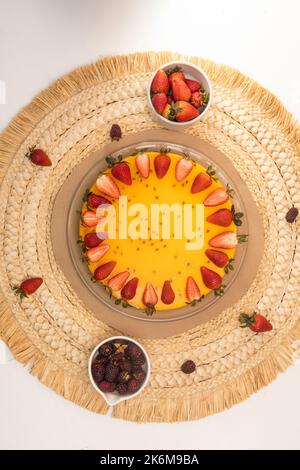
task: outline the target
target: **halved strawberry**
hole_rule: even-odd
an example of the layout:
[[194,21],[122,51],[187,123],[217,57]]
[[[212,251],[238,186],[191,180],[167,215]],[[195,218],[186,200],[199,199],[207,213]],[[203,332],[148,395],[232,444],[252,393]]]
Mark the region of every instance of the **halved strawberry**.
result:
[[186,288],[186,296],[189,301],[189,302],[193,302],[197,301],[201,299],[201,293],[199,288],[196,282],[193,277],[189,276],[187,279]]
[[122,289],[121,292],[121,297],[126,300],[130,300],[134,298],[139,280],[136,276],[128,281]]
[[169,82],[168,77],[165,71],[161,69],[157,71],[156,75],[155,75],[151,84],[151,92],[154,93],[163,93],[167,94],[169,89]]
[[95,269],[94,274],[94,278],[97,280],[102,280],[109,276],[110,273],[112,272],[116,265],[116,263],[115,261],[111,261],[101,265]]
[[192,93],[190,101],[192,105],[198,108],[202,106],[203,102],[202,94],[198,91]]
[[193,94],[193,92],[196,92],[200,90],[200,85],[197,81],[189,79],[186,79],[185,81],[187,85]]
[[211,249],[207,249],[205,252],[206,256],[217,266],[220,267],[224,267],[229,262],[229,258],[227,254],[223,252],[216,250]]
[[130,274],[128,271],[124,271],[117,274],[111,278],[110,279],[108,282],[108,286],[110,287],[112,291],[117,291],[121,289],[122,289]]
[[115,164],[112,168],[111,172],[114,177],[127,185],[131,185],[132,181],[130,169],[128,163],[124,162],[120,162]]
[[204,202],[204,205],[209,207],[214,206],[220,205],[228,201],[229,197],[228,193],[227,192],[224,188],[216,188],[213,192],[208,195]]
[[155,157],[154,164],[156,174],[159,179],[163,178],[167,172],[169,168],[171,161],[170,157],[166,154],[160,154]]
[[18,286],[13,287],[14,291],[18,294],[19,294],[21,298],[26,297],[32,294],[37,291],[37,290],[41,285],[43,283],[43,279],[39,277],[34,277],[36,278],[30,278],[25,280]]
[[135,159],[135,163],[138,171],[140,175],[144,178],[148,178],[149,177],[150,169],[150,162],[149,155],[146,153],[139,153],[136,157]]
[[151,100],[154,108],[158,114],[162,114],[165,107],[167,103],[167,95],[164,93],[157,93],[152,96]]
[[171,304],[173,303],[175,298],[175,294],[173,290],[171,285],[171,281],[168,280],[164,282],[162,291],[161,295],[161,299],[164,304]]
[[146,307],[146,311],[147,315],[152,315],[155,310],[155,306],[158,301],[158,297],[156,292],[155,289],[151,283],[147,283],[143,294],[143,302]]
[[223,232],[215,236],[209,240],[209,245],[216,248],[230,249],[235,247],[238,243],[238,238],[236,233],[231,231],[226,231],[228,232]]
[[110,175],[103,174],[98,177],[98,178],[96,182],[96,186],[98,190],[109,196],[114,198],[117,199],[120,197],[120,192],[118,187]]
[[224,227],[227,227],[232,223],[233,219],[233,212],[226,208],[222,208],[224,209],[220,209],[207,217],[207,221],[213,224]]
[[212,179],[207,173],[203,173],[203,172],[197,175],[194,180],[191,189],[191,193],[197,193],[202,191],[208,188],[212,183]]
[[87,201],[89,207],[93,208],[97,208],[101,205],[111,205],[111,201],[104,197],[91,192],[92,193],[89,193]]
[[92,232],[85,234],[83,242],[86,247],[89,248],[94,248],[101,244],[104,240],[99,238],[97,234],[98,233]]
[[200,269],[203,281],[206,287],[210,289],[217,289],[221,286],[222,280],[221,276],[217,273],[214,271],[206,267],[202,266],[201,267]]
[[96,212],[90,211],[85,211],[82,215],[82,217],[81,217],[84,224],[89,227],[93,227],[97,225],[100,222],[105,219],[105,216],[101,216],[96,214]]
[[184,180],[189,174],[192,171],[193,167],[193,161],[188,158],[181,158],[177,163],[175,169],[175,176],[177,181],[180,182]]
[[52,164],[51,160],[50,159],[46,153],[42,149],[36,148],[31,148],[27,154],[26,155],[31,161],[34,164],[40,166],[51,166]]
[[108,246],[110,245],[103,245],[92,248],[88,249],[88,250],[85,254],[87,257],[89,261],[93,263],[98,261],[106,254],[110,247]]

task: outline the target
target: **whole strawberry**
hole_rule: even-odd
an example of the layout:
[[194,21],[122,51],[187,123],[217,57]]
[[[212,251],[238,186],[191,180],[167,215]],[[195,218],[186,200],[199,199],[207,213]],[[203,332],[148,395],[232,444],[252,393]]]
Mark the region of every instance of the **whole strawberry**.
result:
[[165,153],[161,153],[156,156],[154,160],[154,164],[156,175],[159,179],[163,178],[167,172],[169,168],[171,161],[170,157]]
[[21,298],[27,297],[37,291],[37,290],[41,285],[43,283],[43,279],[39,277],[35,277],[37,278],[29,278],[22,282],[20,286],[16,286],[13,288],[16,293],[20,295]]
[[131,185],[132,183],[131,172],[129,166],[126,162],[120,162],[115,164],[112,168],[111,172],[114,177],[127,185]]
[[111,201],[104,197],[91,192],[92,193],[89,193],[87,201],[89,207],[94,209],[99,207],[103,205],[104,206],[111,205]]
[[162,114],[167,103],[167,97],[165,93],[157,93],[152,96],[151,100],[154,108],[158,114]]
[[26,155],[26,157],[30,159],[33,164],[40,166],[51,166],[52,164],[51,160],[50,159],[46,153],[41,149],[32,147]]
[[272,324],[261,314],[255,312],[251,315],[245,314],[246,313],[241,313],[239,317],[240,326],[243,328],[249,327],[253,332],[260,333],[271,331],[273,328]]
[[169,89],[169,82],[168,77],[165,71],[161,69],[157,71],[156,75],[155,75],[151,85],[151,92],[154,93],[163,93],[167,94]]
[[121,297],[126,300],[130,300],[134,298],[136,293],[137,287],[139,280],[137,277],[133,277],[135,278],[130,279],[124,286],[121,291]]

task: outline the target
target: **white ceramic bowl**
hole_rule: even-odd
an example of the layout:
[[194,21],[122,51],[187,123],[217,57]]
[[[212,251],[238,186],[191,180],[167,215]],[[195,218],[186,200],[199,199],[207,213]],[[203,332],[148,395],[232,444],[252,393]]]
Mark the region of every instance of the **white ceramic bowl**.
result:
[[[147,92],[147,98],[149,106],[155,118],[165,127],[174,130],[180,130],[184,129],[193,125],[204,118],[207,113],[212,101],[212,88],[211,83],[207,76],[200,68],[193,64],[188,62],[175,61],[164,64],[151,75],[148,85]],[[209,93],[209,100],[207,105],[203,112],[193,120],[182,122],[171,121],[165,118],[161,114],[157,113],[153,106],[151,99],[151,85],[154,78],[158,70],[163,69],[165,71],[176,66],[180,66],[186,77],[186,78],[195,80],[199,82],[203,87],[205,91]]]
[[[149,356],[141,344],[133,339],[125,336],[114,336],[106,339],[97,344],[90,356],[88,366],[88,370],[89,376],[91,383],[95,389],[105,400],[109,406],[115,405],[125,400],[131,399],[141,393],[148,383],[150,378],[151,368]],[[136,344],[143,352],[145,356],[146,360],[145,364],[142,367],[146,374],[145,379],[141,387],[137,392],[133,393],[129,393],[124,395],[120,395],[116,392],[108,393],[102,392],[98,387],[96,383],[93,378],[92,373],[91,367],[94,360],[98,353],[98,350],[101,345],[110,342],[118,340],[129,342]]]

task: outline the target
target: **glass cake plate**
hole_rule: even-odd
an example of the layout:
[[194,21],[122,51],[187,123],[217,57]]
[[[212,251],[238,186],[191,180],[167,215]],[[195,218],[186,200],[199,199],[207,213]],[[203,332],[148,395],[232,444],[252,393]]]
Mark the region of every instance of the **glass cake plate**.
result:
[[[177,334],[214,319],[225,310],[240,300],[252,283],[257,271],[262,257],[264,241],[262,221],[254,201],[245,183],[229,159],[217,149],[205,141],[187,134],[161,130],[150,130],[123,137],[119,142],[111,143],[94,153],[73,169],[58,193],[54,205],[51,222],[51,231],[53,251],[57,262],[71,286],[86,306],[96,317],[125,334],[142,337],[164,337]],[[234,203],[236,211],[244,213],[242,228],[238,227],[238,233],[248,234],[248,242],[238,245],[235,253],[234,270],[229,272],[223,280],[226,285],[225,294],[221,297],[216,297],[213,291],[194,306],[188,305],[176,309],[158,310],[151,316],[147,316],[144,310],[129,306],[125,308],[115,304],[114,299],[110,299],[102,284],[91,282],[91,274],[82,258],[81,248],[78,244],[78,230],[82,198],[87,188],[92,186],[100,172],[107,167],[105,160],[106,155],[120,155],[126,156],[139,149],[146,148],[153,151],[159,151],[162,146],[167,146],[171,152],[182,154],[189,153],[192,159],[206,167],[212,165],[216,171],[218,178],[225,187],[228,183],[234,191]]]

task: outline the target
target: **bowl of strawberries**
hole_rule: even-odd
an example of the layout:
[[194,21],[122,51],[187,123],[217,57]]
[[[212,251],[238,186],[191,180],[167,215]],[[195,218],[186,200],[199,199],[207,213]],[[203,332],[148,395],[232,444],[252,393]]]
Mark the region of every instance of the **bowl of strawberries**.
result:
[[90,356],[88,367],[89,377],[92,384],[96,390],[105,400],[109,406],[116,405],[122,401],[127,400],[139,394],[145,387],[149,380],[151,366],[149,356],[141,344],[131,338],[123,336],[113,336],[101,342],[95,347]]
[[186,62],[170,62],[161,66],[151,77],[149,81],[147,95],[148,103],[153,114],[166,128],[179,130],[193,125],[200,120],[204,118],[211,104],[212,95],[211,84],[207,76],[200,68],[193,64]]

